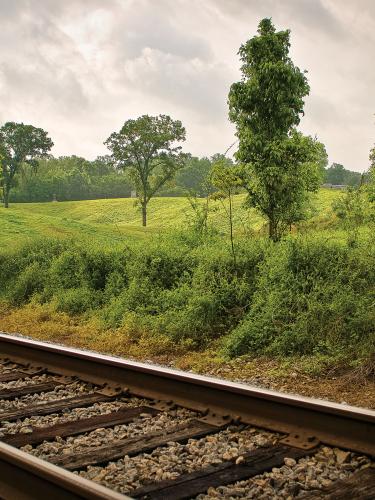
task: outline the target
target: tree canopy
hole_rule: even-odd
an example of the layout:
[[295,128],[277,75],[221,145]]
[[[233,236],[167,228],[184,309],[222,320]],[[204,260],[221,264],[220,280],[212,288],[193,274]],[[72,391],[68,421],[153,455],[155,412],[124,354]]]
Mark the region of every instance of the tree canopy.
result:
[[147,204],[162,186],[175,175],[176,171],[183,167],[186,156],[181,151],[179,143],[185,140],[185,129],[179,120],[173,120],[167,115],[152,116],[144,115],[136,119],[127,120],[119,132],[112,133],[105,143],[109,149],[118,168],[129,171],[130,176],[134,183],[142,211],[142,224],[146,227],[147,219]]
[[23,167],[28,166],[35,172],[38,165],[38,159],[45,157],[53,146],[53,142],[48,136],[47,132],[40,128],[35,127],[31,125],[26,125],[22,123],[6,122],[0,129],[0,159],[1,165],[3,198],[5,208],[9,207],[9,195],[10,191],[13,186],[15,176]]
[[301,217],[301,208],[304,204],[307,192],[317,190],[321,181],[322,171],[321,165],[326,159],[324,146],[316,140],[302,135],[296,128],[303,113],[304,98],[309,92],[309,86],[304,72],[294,65],[289,56],[290,40],[290,30],[277,32],[270,19],[263,19],[258,26],[258,34],[241,46],[239,52],[242,63],[242,80],[231,85],[229,96],[229,117],[236,125],[239,147],[236,157],[241,166],[243,185],[247,191],[249,204],[258,209],[269,221],[269,237],[277,241],[286,227]]
[[330,167],[325,170],[325,182],[335,185],[341,185],[358,186],[361,181],[361,173],[348,170],[342,165],[337,163],[333,163]]

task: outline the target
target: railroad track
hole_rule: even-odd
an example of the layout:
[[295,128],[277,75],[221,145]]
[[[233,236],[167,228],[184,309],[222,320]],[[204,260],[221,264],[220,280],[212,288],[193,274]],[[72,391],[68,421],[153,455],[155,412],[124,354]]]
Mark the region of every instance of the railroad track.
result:
[[44,343],[0,333],[0,499],[123,499],[127,497],[143,499],[270,498],[324,498],[375,499],[375,412],[256,388]]

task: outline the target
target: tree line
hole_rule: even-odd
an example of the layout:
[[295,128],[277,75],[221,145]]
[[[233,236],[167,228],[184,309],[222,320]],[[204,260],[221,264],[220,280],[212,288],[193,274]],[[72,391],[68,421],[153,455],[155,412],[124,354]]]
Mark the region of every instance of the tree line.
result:
[[[303,135],[297,128],[303,114],[304,100],[310,89],[305,72],[295,66],[289,55],[290,43],[290,30],[276,31],[271,19],[265,18],[259,24],[258,33],[239,48],[242,79],[232,84],[228,98],[230,120],[235,124],[238,146],[234,161],[224,161],[220,155],[209,159],[194,158],[181,150],[187,133],[181,122],[166,115],[152,116],[144,115],[136,119],[127,120],[118,132],[113,132],[104,143],[111,154],[91,162],[75,156],[55,159],[49,155],[53,144],[47,132],[39,128],[21,123],[8,122],[0,128],[1,183],[4,206],[8,209],[10,193],[13,188],[15,201],[46,201],[53,196],[60,200],[93,198],[111,196],[129,196],[131,189],[135,188],[142,215],[142,225],[147,225],[147,206],[152,197],[174,191],[181,194],[188,192],[207,197],[216,190],[231,194],[240,188],[247,193],[247,205],[256,208],[268,221],[270,239],[277,241],[289,226],[303,218],[309,194],[315,192],[324,181],[334,184],[358,184],[358,175],[349,175],[342,165],[334,164],[327,170],[327,155],[324,145],[315,138]],[[39,170],[38,182],[35,173]]]

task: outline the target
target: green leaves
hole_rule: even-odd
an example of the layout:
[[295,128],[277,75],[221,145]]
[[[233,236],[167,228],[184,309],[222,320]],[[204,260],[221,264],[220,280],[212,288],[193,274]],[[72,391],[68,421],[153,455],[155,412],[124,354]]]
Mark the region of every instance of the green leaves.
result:
[[129,170],[137,191],[143,214],[143,225],[146,225],[146,208],[149,201],[162,186],[174,176],[175,172],[184,166],[186,156],[181,151],[181,147],[178,143],[185,140],[185,130],[179,120],[173,120],[167,115],[154,116],[144,115],[136,119],[127,120],[119,132],[114,132],[104,143],[112,153],[112,157],[118,168]]
[[5,206],[6,208],[8,205],[9,192],[13,184],[14,177],[19,170],[26,164],[30,166],[35,171],[38,164],[38,158],[46,157],[53,145],[52,141],[48,136],[47,132],[40,128],[37,128],[31,125],[26,125],[22,123],[8,122],[0,128],[0,157],[2,177],[3,195]]
[[299,220],[307,192],[316,190],[319,186],[320,174],[316,164],[326,161],[325,147],[310,137],[305,137],[295,130],[303,113],[304,98],[309,92],[309,86],[305,75],[293,63],[289,57],[290,31],[276,31],[270,19],[264,19],[259,23],[258,34],[241,46],[239,52],[242,63],[243,80],[235,83],[231,86],[229,97],[229,118],[236,123],[239,146],[236,156],[241,165],[241,175],[242,183],[249,193],[249,204],[257,209],[269,219],[270,238],[278,240],[287,226]]

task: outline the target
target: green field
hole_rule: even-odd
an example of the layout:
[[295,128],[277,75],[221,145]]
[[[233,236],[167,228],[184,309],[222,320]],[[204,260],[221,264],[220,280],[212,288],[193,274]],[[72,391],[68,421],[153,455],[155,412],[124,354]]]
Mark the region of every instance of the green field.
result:
[[[141,225],[141,213],[134,205],[134,199],[108,199],[70,202],[12,204],[9,209],[0,208],[0,244],[9,247],[40,237],[69,237],[77,239],[87,238],[94,239],[101,243],[112,244],[123,242],[127,239],[141,239],[150,235],[155,235],[173,227],[180,228],[187,224],[192,215],[192,210],[187,198],[153,198],[149,204],[148,217],[148,225],[145,229]],[[260,230],[264,224],[264,220],[253,210],[247,210],[242,207],[246,195],[236,195],[235,200],[235,206],[234,215],[236,232],[241,233],[251,230]],[[333,200],[340,196],[340,192],[327,189],[321,189],[312,202],[316,213],[309,224],[330,219],[331,205]],[[226,231],[227,223],[224,209],[220,202],[212,202],[211,206],[213,210],[210,214],[211,225],[220,231]]]

